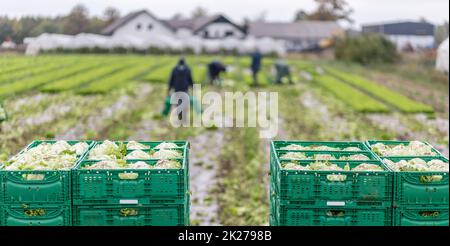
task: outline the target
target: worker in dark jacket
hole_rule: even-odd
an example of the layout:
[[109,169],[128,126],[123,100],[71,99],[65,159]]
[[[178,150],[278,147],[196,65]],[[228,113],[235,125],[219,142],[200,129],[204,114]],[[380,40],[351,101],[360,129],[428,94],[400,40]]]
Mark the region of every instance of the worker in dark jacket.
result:
[[212,61],[208,66],[209,76],[211,85],[216,84],[214,83],[220,84],[220,74],[226,72],[226,66],[219,61]]
[[262,61],[262,54],[257,50],[252,54],[251,71],[252,69],[253,78],[253,82],[256,87],[258,84],[258,74],[261,69]]
[[173,89],[176,92],[188,92],[191,87],[192,89],[193,83],[192,74],[190,69],[183,58],[181,58],[178,63],[176,67],[173,69],[169,80],[169,84],[168,93],[170,94]]
[[[183,92],[188,93],[189,89],[193,87],[193,81],[191,71],[183,58],[181,58],[176,67],[172,71],[169,81],[168,92],[168,96],[166,102],[165,108],[163,111],[163,115],[167,116],[169,114],[171,107],[170,101],[170,97],[172,93],[172,91],[177,92]],[[179,114],[179,119],[182,120],[182,114]],[[181,101],[177,104],[180,105]],[[182,110],[188,110],[187,108]],[[184,121],[188,119],[183,119]]]
[[289,82],[291,84],[293,83],[292,80],[290,69],[290,68],[286,61],[280,59],[275,63],[276,77],[276,83],[280,85],[285,77]]

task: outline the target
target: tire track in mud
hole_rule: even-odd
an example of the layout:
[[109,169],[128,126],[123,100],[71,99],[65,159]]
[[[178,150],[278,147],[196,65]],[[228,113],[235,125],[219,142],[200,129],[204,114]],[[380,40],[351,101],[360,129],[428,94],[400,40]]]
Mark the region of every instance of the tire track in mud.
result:
[[[191,202],[190,213],[191,225],[210,226],[216,226],[220,225],[218,213],[219,207],[217,197],[217,175],[219,167],[219,158],[223,143],[224,135],[223,129],[220,128],[213,131],[202,129],[199,131],[193,131],[187,139],[191,143],[190,148],[190,168],[189,166],[190,180]],[[186,130],[193,130],[188,128],[181,128],[175,129],[164,119],[154,119],[154,115],[159,114],[159,108],[164,100],[161,96],[162,90],[161,86],[155,85],[155,89],[150,96],[152,99],[148,104],[149,111],[144,112],[140,122],[133,129],[134,133],[127,138],[130,140],[137,140],[148,141],[157,139],[168,140],[173,137],[177,138],[178,134]]]
[[219,129],[215,131],[208,131],[199,135],[188,138],[191,144],[190,157],[190,189],[192,193],[191,198],[191,221],[193,225],[208,226],[216,226],[220,225],[219,218],[219,206],[217,196],[221,194],[214,194],[218,184],[217,179],[219,168],[218,162],[223,143],[224,137],[223,129]]

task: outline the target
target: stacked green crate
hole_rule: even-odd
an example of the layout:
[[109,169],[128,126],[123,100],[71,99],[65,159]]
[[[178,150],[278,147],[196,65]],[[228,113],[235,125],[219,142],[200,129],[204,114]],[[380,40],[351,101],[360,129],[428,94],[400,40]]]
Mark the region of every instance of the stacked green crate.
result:
[[[290,141],[276,141],[271,143],[271,172],[271,215],[270,220],[272,225],[287,226],[334,226],[338,225],[371,226],[381,226],[392,225],[392,176],[390,172],[370,150],[361,142],[312,142]],[[305,166],[318,164],[333,165],[337,170],[308,170]],[[377,171],[351,170],[362,164],[367,164],[378,169]]]
[[[394,141],[369,141],[366,143],[394,173],[394,203],[394,225],[401,226],[449,226],[449,215],[448,211],[449,205],[449,186],[448,159],[444,157],[434,148],[429,144],[424,142]],[[438,163],[447,170],[426,170],[424,164],[427,163]],[[409,163],[413,163],[413,169],[404,168],[397,168],[396,165],[404,165]],[[382,147],[387,145],[388,148]]]
[[[127,149],[129,142],[119,142],[115,143],[122,151],[122,157],[123,169],[105,169],[89,168],[89,166],[101,163],[103,160],[95,160],[91,155],[102,142],[97,143],[73,171],[73,195],[74,215],[73,224],[79,226],[183,226],[189,224],[189,163],[188,152],[189,144],[184,141],[174,141],[165,143],[174,144],[174,148],[166,148],[181,155],[169,159],[181,164],[180,168],[161,169],[154,168],[132,169],[125,167],[131,164],[140,164],[152,166],[157,165],[159,160],[151,154],[158,151],[157,146],[163,142],[138,142],[143,147],[139,149]],[[139,159],[125,158],[137,150],[143,157]]]
[[[11,168],[7,165],[16,157],[14,157],[7,162],[4,168],[0,168],[0,224],[7,226],[40,226],[69,226],[72,224],[71,219],[71,172],[69,167],[62,170],[56,170],[50,167],[40,167],[39,170],[33,170],[33,159],[22,159],[20,168]],[[73,167],[79,163],[82,157],[92,145],[93,141],[88,141],[84,143],[86,148],[79,151],[64,149],[63,147],[59,150],[55,148],[55,152],[43,154],[41,157],[44,159],[60,155],[68,158],[67,163]],[[33,153],[34,149],[42,144],[51,145],[57,144],[74,146],[83,142],[75,141],[34,141],[16,156],[23,156],[24,153],[31,153],[30,156],[39,156],[40,153]]]

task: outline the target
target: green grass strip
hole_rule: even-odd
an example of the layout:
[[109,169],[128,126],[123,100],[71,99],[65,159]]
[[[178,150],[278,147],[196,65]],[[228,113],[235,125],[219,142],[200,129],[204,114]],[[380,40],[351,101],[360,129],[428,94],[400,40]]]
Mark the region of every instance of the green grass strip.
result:
[[59,80],[53,82],[48,84],[41,88],[41,92],[58,92],[76,89],[79,87],[106,76],[114,73],[126,67],[129,64],[119,63],[121,64],[112,63],[111,65],[103,66],[99,68],[95,68],[88,71],[84,73],[79,74]]
[[30,77],[25,79],[16,81],[2,86],[0,86],[0,98],[21,93],[38,87],[43,85],[49,82],[70,76],[92,67],[95,63],[90,62],[78,63],[78,64],[73,60],[74,63],[65,66],[60,64],[59,69],[55,68],[48,72],[35,76]]
[[97,94],[106,93],[114,89],[121,87],[127,83],[137,78],[146,71],[152,67],[148,64],[137,64],[123,70],[122,71],[89,84],[89,85],[78,90],[77,93],[82,94]]
[[345,83],[331,76],[323,75],[316,78],[317,83],[324,87],[337,96],[337,97],[355,110],[361,112],[388,112],[389,110],[387,106],[360,91]]
[[44,62],[42,63],[30,65],[29,67],[24,69],[20,71],[16,71],[8,73],[1,74],[0,77],[0,85],[11,83],[18,80],[25,79],[29,77],[38,76],[38,75],[52,71],[62,66],[63,65],[68,64],[72,61],[69,59],[64,59],[60,60],[56,60],[49,63]]
[[207,81],[207,68],[205,64],[197,64],[199,65],[194,65],[192,68],[192,72],[194,83],[203,83]]
[[433,108],[427,105],[410,99],[405,96],[391,90],[375,82],[370,81],[362,77],[344,72],[328,67],[327,66],[326,71],[332,75],[364,91],[380,100],[385,102],[401,111],[405,113],[418,113],[423,112],[430,113],[434,112]]
[[158,83],[164,83],[169,81],[174,65],[172,64],[165,64],[161,66],[148,72],[145,76],[144,74],[144,80],[146,81]]

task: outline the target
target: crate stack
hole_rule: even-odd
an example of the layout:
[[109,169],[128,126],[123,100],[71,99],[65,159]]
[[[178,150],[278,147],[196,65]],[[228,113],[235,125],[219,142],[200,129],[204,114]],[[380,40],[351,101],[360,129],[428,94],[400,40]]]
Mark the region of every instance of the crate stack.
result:
[[394,152],[390,153],[381,151],[374,146],[379,143],[389,146],[408,146],[412,142],[404,141],[367,141],[367,145],[386,165],[394,173],[393,200],[393,225],[398,226],[449,226],[449,172],[439,172],[397,171],[388,165],[390,163],[398,163],[402,161],[419,160],[427,162],[435,160],[440,160],[448,165],[449,161],[438,151],[429,144],[424,142],[423,143],[428,146],[431,151],[417,155],[399,155]]
[[[94,164],[100,160],[89,160],[89,153],[98,145],[103,143],[98,142],[73,171],[73,225],[78,226],[184,226],[189,224],[189,172],[188,143],[184,141],[169,142],[175,144],[179,147],[170,150],[175,150],[182,154],[181,158],[173,159],[182,165],[182,169],[155,169],[125,170],[110,169],[94,170],[82,169],[86,166]],[[163,142],[139,142],[149,148],[141,150],[145,152],[158,151],[155,147]],[[155,165],[159,159],[149,159],[145,160],[126,160],[127,164],[134,163],[142,161],[150,165]],[[127,146],[127,141],[121,143]],[[127,148],[127,154],[132,151]]]
[[[49,171],[7,171],[0,167],[0,225],[7,226],[68,226],[72,225],[71,174],[71,170]],[[53,144],[57,141],[35,141],[18,153],[20,154],[44,143]],[[78,154],[74,166],[80,162],[85,153]],[[79,143],[79,141],[68,141],[68,144],[73,145]],[[85,141],[90,146],[92,147],[93,141]]]
[[[132,163],[142,162],[148,165],[154,165],[162,159],[152,159],[151,153],[161,150],[156,147],[162,143],[178,147],[164,148],[182,154],[177,157],[167,159],[181,164],[181,168],[154,168],[132,169],[128,168],[94,169],[83,168],[101,161],[88,158],[94,148],[104,142],[86,141],[89,147],[79,156],[70,170],[50,171],[9,171],[0,165],[0,226],[180,226],[189,225],[189,144],[185,141],[153,142],[138,142],[146,148],[138,150],[149,154],[150,159],[131,159],[123,157],[134,150],[125,149],[129,142],[115,142],[120,148],[120,162],[124,165]],[[53,143],[57,141],[35,141],[23,150],[19,154],[42,143]],[[71,145],[80,143],[76,141],[67,141]],[[119,153],[110,153],[114,155]]]
[[[392,174],[387,168],[368,148],[363,142],[315,142],[293,141],[275,141],[271,143],[270,164],[270,177],[271,181],[270,194],[270,224],[276,226],[387,226],[392,224]],[[325,162],[334,164],[345,170],[328,171],[296,170],[283,168],[286,164],[306,166],[316,162]],[[382,168],[382,171],[350,171],[355,167],[363,163],[374,164]],[[366,160],[349,160],[353,155],[365,156]],[[302,158],[294,158],[300,154]]]

